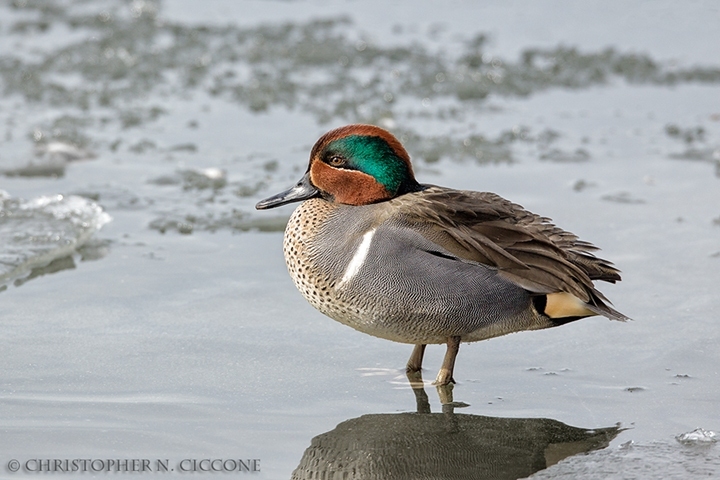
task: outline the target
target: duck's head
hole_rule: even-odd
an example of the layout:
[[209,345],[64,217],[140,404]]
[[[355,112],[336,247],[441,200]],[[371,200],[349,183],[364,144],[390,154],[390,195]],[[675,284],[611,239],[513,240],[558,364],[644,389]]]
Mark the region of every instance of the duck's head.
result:
[[333,202],[352,205],[365,205],[384,201],[421,188],[414,177],[409,156],[399,141],[389,132],[376,126],[356,124],[335,129],[322,136],[312,148],[308,169],[303,177],[296,185],[285,191],[261,201],[256,205],[256,209],[267,209],[294,202],[320,197]]

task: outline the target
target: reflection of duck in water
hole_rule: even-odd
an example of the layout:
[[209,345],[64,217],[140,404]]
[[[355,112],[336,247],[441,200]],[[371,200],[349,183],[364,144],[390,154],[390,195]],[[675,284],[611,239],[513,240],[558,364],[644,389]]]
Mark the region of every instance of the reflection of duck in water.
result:
[[622,430],[618,427],[591,430],[573,427],[552,419],[518,418],[497,418],[466,414],[454,414],[450,408],[446,413],[425,413],[371,414],[342,422],[333,430],[313,438],[292,476],[292,480],[309,479],[413,479],[514,479],[526,477],[573,455],[603,448]]
[[453,369],[460,342],[473,342],[519,331],[553,327],[595,314],[622,321],[627,317],[612,308],[606,298],[594,287],[593,280],[620,281],[619,271],[608,262],[591,254],[596,247],[498,195],[423,185],[415,180],[408,154],[398,140],[388,132],[372,125],[351,125],[328,132],[312,148],[307,174],[293,188],[257,203],[257,209],[267,209],[293,202],[303,201],[291,217],[285,232],[284,249],[287,266],[299,290],[313,306],[337,321],[374,336],[416,345],[407,366],[408,371],[420,372],[426,344],[447,343],[447,353],[435,383],[443,385],[453,382]]

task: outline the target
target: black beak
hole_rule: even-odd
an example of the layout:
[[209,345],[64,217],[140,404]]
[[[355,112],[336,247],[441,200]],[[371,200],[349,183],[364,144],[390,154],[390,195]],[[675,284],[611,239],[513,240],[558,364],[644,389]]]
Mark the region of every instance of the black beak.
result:
[[311,184],[308,171],[297,184],[289,189],[261,201],[256,204],[256,209],[261,210],[268,209],[295,202],[301,201],[320,196],[320,192],[316,187]]

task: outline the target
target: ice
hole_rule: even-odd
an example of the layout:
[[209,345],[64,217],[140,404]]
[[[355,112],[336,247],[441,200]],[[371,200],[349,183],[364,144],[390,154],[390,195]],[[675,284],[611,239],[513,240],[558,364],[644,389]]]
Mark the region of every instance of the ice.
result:
[[695,429],[695,430],[678,435],[675,437],[677,441],[685,445],[707,445],[717,443],[716,433],[699,427]]
[[6,192],[0,191],[0,284],[4,284],[12,280],[23,276],[34,268],[44,266],[57,259],[70,255],[89,240],[94,233],[112,218],[93,202],[81,197],[60,195],[42,196],[27,200],[13,198]]

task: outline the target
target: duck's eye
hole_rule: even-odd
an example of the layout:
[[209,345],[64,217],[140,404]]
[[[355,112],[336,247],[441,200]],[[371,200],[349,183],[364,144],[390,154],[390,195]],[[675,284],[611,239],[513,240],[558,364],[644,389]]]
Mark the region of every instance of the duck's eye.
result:
[[343,165],[347,162],[346,161],[344,157],[337,155],[331,156],[328,162],[330,166],[338,167]]

